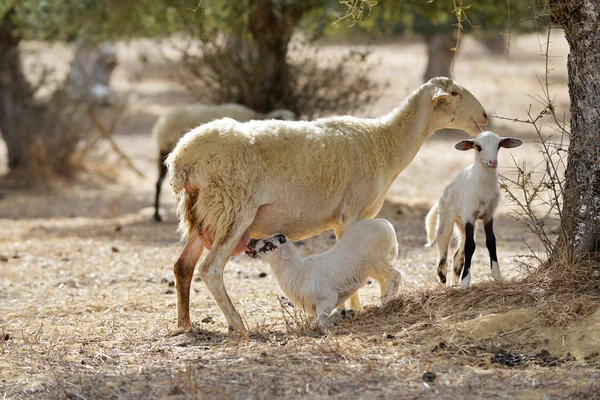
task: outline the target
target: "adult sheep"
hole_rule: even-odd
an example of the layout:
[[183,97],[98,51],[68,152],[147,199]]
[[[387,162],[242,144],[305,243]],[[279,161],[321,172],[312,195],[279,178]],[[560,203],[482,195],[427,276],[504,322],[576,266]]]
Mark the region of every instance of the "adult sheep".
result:
[[[239,123],[231,119],[218,120],[192,130],[182,138],[166,160],[174,193],[179,196],[178,212],[182,234],[187,243],[174,267],[177,290],[178,327],[181,331],[190,329],[189,294],[194,269],[205,247],[211,250],[200,266],[199,273],[226,318],[230,330],[238,329],[245,333],[244,323],[229,298],[223,282],[223,270],[230,256],[244,251],[250,238],[261,238],[280,232],[295,242],[333,228],[338,240],[350,224],[359,220],[374,218],[382,207],[386,193],[393,182],[412,160],[425,140],[435,131],[444,128],[462,129],[474,137],[481,131],[479,125],[487,124],[487,116],[483,107],[472,94],[449,78],[437,77],[424,84],[387,115],[374,119],[364,119],[347,116],[323,118],[313,121],[255,121]],[[358,298],[353,296],[350,307],[357,308]]]
[[158,163],[159,175],[156,185],[155,204],[155,210],[154,219],[158,222],[162,221],[159,212],[159,202],[161,187],[167,171],[164,161],[165,157],[174,149],[179,139],[188,131],[202,124],[218,119],[228,117],[240,122],[246,122],[252,120],[276,119],[283,120],[297,120],[296,114],[288,110],[275,110],[265,114],[257,112],[245,106],[231,103],[216,105],[194,104],[178,107],[170,110],[161,116],[154,125],[152,130],[153,138],[158,145],[159,151]]

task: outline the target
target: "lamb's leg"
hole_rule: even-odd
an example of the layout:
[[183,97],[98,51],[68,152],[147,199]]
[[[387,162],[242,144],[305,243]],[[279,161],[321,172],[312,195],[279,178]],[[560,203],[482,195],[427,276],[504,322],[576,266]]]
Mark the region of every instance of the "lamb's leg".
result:
[[[350,300],[350,309],[357,311],[359,311],[363,309],[361,305],[357,290],[351,295]],[[338,225],[334,230],[336,238],[336,242],[340,240],[346,228],[351,224],[347,223]],[[337,309],[344,309],[344,304],[341,304]]]
[[223,282],[223,270],[229,258],[233,253],[243,236],[245,236],[247,228],[251,225],[253,218],[245,220],[237,221],[233,223],[223,237],[219,237],[215,238],[211,250],[200,266],[200,275],[227,320],[229,331],[238,330],[245,333],[246,329],[240,316],[236,310],[229,297]]
[[452,237],[453,229],[453,223],[448,223],[446,219],[442,219],[440,215],[440,225],[438,228],[438,232],[436,240],[436,245],[438,250],[437,273],[440,280],[441,284],[445,285],[447,280],[447,258],[448,248],[450,241]]
[[159,202],[160,194],[162,183],[165,177],[167,172],[167,168],[164,162],[164,158],[169,154],[167,153],[160,152],[159,157],[159,176],[156,184],[155,207],[155,211],[154,218],[156,222],[160,222],[161,218],[159,212]]
[[200,237],[197,231],[193,231],[188,238],[185,246],[173,269],[176,283],[177,299],[178,325],[178,331],[183,332],[188,330],[192,327],[189,310],[190,288],[195,267],[202,254],[204,247],[201,242]]
[[462,272],[460,286],[461,290],[465,290],[469,288],[471,278],[470,269],[472,257],[474,253],[476,245],[474,238],[474,224],[471,222],[466,222],[465,225],[465,262],[464,267]]
[[456,224],[457,229],[460,233],[458,246],[454,255],[452,264],[454,273],[453,281],[453,285],[460,285],[460,276],[464,266],[465,248],[465,243],[466,235],[464,227],[462,224]]
[[389,272],[389,276],[386,277],[387,286],[386,290],[382,295],[382,303],[386,304],[385,303],[391,300],[397,295],[400,288],[401,280],[401,276],[400,272],[391,266],[390,265]]
[[484,220],[484,228],[486,236],[486,246],[488,250],[490,257],[490,261],[491,271],[492,277],[496,280],[502,279],[500,272],[499,267],[496,250],[496,241],[495,236],[493,230],[493,217],[488,220]]

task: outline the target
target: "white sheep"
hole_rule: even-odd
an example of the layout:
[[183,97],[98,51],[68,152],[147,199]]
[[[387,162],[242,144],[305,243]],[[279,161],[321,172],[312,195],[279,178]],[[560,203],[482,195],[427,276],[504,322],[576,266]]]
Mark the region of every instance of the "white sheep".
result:
[[454,147],[459,150],[476,149],[475,162],[464,169],[444,190],[438,201],[431,209],[426,217],[426,226],[428,241],[426,246],[437,245],[438,253],[437,273],[442,284],[446,284],[448,247],[455,226],[459,236],[459,244],[453,259],[454,281],[455,286],[460,278],[460,289],[469,289],[471,277],[470,269],[472,256],[475,249],[474,233],[477,220],[483,220],[486,237],[486,246],[490,255],[491,272],[494,279],[501,279],[496,250],[496,244],[493,228],[493,218],[501,198],[497,169],[497,159],[499,147],[512,148],[522,145],[521,139],[500,137],[489,130],[472,139],[459,142]]
[[[189,313],[189,292],[194,269],[205,247],[211,249],[199,268],[200,275],[226,317],[230,329],[246,330],[242,320],[229,298],[223,282],[223,269],[230,256],[244,251],[250,237],[261,238],[279,232],[296,241],[333,228],[338,241],[349,225],[359,220],[375,218],[384,203],[386,192],[399,174],[412,160],[425,140],[436,130],[444,128],[462,129],[474,136],[481,131],[479,125],[487,124],[487,116],[482,106],[471,93],[448,78],[438,77],[424,84],[387,115],[372,120],[347,116],[324,118],[312,121],[255,121],[239,123],[231,119],[223,119],[206,124],[187,133],[166,160],[174,193],[179,196],[178,211],[180,226],[186,245],[174,266],[178,298],[178,326],[181,331],[192,328]],[[352,309],[361,309],[356,292],[350,299]]]
[[243,105],[235,104],[207,105],[203,104],[192,104],[171,109],[160,117],[154,125],[152,131],[153,137],[158,145],[159,152],[158,161],[159,176],[156,184],[155,205],[154,219],[158,222],[162,221],[159,212],[159,202],[161,187],[167,171],[164,161],[165,157],[174,149],[179,139],[188,131],[202,124],[218,119],[228,117],[240,122],[246,122],[252,120],[274,119],[279,120],[296,120],[297,116],[294,112],[287,110],[275,110],[265,114],[259,113]]
[[269,263],[281,289],[293,303],[303,309],[309,317],[318,317],[318,322],[322,324],[326,321],[334,309],[343,305],[346,300],[361,287],[365,285],[370,276],[380,283],[382,302],[387,302],[396,295],[400,286],[401,274],[391,265],[397,256],[398,250],[396,235],[393,227],[386,219],[373,219],[355,222],[346,231],[341,239],[327,252],[302,259],[294,244],[284,234],[275,234],[266,238],[250,240],[246,254],[251,257],[265,260]]

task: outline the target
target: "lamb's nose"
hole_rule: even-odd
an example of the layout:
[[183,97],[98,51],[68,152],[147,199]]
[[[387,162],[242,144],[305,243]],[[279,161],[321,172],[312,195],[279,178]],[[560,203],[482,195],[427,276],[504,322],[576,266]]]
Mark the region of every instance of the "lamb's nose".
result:
[[483,112],[484,119],[485,117],[487,120],[488,116],[486,112],[485,112]]
[[497,160],[489,160],[489,167],[494,168],[498,167],[497,166]]

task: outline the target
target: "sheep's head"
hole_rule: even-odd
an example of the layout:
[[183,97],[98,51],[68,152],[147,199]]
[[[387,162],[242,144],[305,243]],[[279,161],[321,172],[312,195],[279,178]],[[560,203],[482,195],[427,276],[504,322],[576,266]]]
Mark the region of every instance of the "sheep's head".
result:
[[284,234],[278,233],[262,239],[251,239],[248,244],[246,254],[247,255],[252,258],[263,259],[269,262],[275,261],[280,258],[287,259],[291,258],[291,242]]
[[520,139],[508,137],[501,137],[490,131],[485,131],[478,135],[476,138],[462,141],[456,144],[455,148],[463,151],[472,149],[476,150],[475,158],[488,167],[493,169],[497,168],[498,163],[497,160],[498,152],[501,147],[508,148],[512,148],[520,146],[522,142]]
[[265,119],[271,119],[289,121],[294,121],[298,119],[298,116],[292,111],[284,109],[278,109],[270,112],[265,115]]
[[434,114],[437,118],[436,125],[436,129],[449,128],[460,129],[466,131],[469,135],[474,136],[478,135],[482,130],[479,125],[486,125],[488,121],[487,113],[478,100],[465,88],[459,85],[450,78],[440,77],[435,77],[425,84],[431,95],[431,100],[434,105]]

